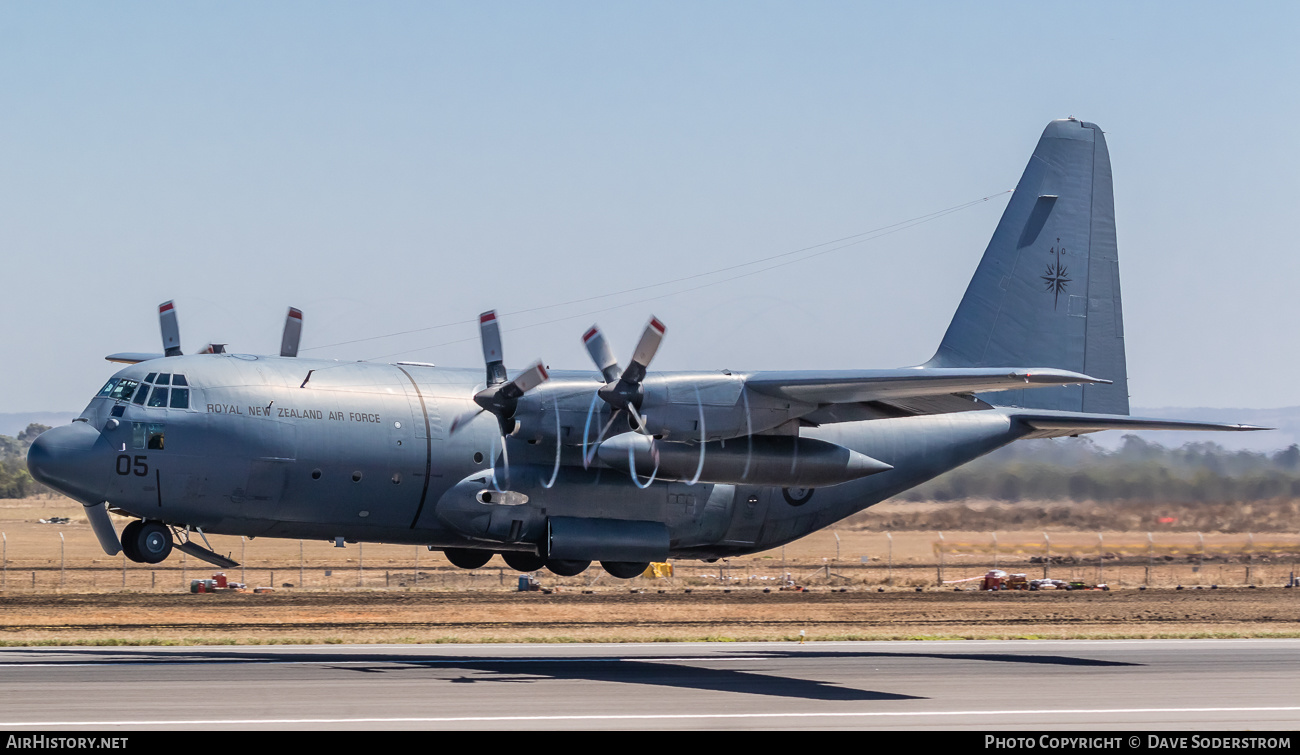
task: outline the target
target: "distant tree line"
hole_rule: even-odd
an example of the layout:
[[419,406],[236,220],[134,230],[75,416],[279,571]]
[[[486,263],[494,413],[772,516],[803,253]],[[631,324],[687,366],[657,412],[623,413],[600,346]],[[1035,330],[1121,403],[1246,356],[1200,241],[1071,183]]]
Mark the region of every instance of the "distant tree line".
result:
[[48,488],[32,479],[26,465],[27,450],[36,437],[50,428],[46,425],[31,423],[15,437],[11,437],[0,435],[0,498],[22,498],[51,492]]
[[1173,450],[1131,435],[1124,437],[1119,448],[1108,451],[1087,438],[1026,441],[1006,447],[902,494],[899,498],[910,501],[984,499],[1011,502],[1024,500],[1057,501],[1208,503],[1239,502],[1300,498],[1300,446],[1294,445],[1271,454],[1249,451],[1231,451],[1213,443],[1193,443]]

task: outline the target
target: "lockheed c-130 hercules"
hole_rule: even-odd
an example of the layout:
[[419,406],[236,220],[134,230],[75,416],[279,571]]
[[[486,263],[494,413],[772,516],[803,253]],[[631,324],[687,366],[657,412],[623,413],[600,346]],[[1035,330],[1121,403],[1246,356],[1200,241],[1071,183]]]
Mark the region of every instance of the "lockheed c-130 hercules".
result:
[[[499,326],[492,311],[479,317],[487,372],[417,363],[375,364],[297,358],[302,313],[290,310],[279,357],[229,353],[220,344],[183,357],[172,303],[160,307],[165,354],[114,354],[107,359],[126,363],[72,424],[48,430],[33,443],[27,459],[33,477],[83,504],[103,550],[141,562],[160,563],[176,548],[222,566],[236,565],[202,544],[206,534],[415,544],[442,551],[455,566],[477,569],[499,553],[513,569],[575,575],[597,560],[612,575],[626,579],[667,558],[713,559],[771,549],[812,532],[1018,439],[1058,437],[1111,429],[1247,430],[1264,428],[1130,417],[1110,163],[1101,129],[1070,117],[1047,125],[933,359],[916,367],[878,370],[759,372],[649,372],[666,327],[652,317],[627,366],[621,368],[602,332],[593,326],[582,338],[599,371],[550,371],[541,363],[512,374],[504,367]],[[134,518],[118,536],[108,511]]]

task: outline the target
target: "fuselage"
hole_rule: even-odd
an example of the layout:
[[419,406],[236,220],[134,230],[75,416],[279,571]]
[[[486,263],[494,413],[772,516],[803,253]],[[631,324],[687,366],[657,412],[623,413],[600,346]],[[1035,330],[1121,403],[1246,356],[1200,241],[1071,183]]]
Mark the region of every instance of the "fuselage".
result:
[[[473,409],[472,395],[484,386],[483,370],[226,354],[205,354],[152,360],[121,369],[68,430],[86,437],[63,444],[57,427],[31,455],[35,475],[86,504],[104,501],[121,513],[220,534],[420,544],[440,548],[535,549],[551,517],[662,522],[669,528],[671,555],[710,558],[761,550],[802,536],[1009,442],[1027,432],[998,410],[851,422],[795,430],[800,436],[827,440],[893,465],[895,469],[850,482],[813,489],[653,480],[651,468],[631,474],[604,466],[592,453],[598,432],[610,423],[610,409],[593,398],[603,379],[596,372],[552,372],[551,382],[528,396],[527,421],[503,445],[495,417],[484,413],[451,436],[451,419]],[[741,378],[730,373],[653,373],[647,377],[646,418],[677,412],[704,418],[703,440],[715,432],[735,432],[737,406],[755,431],[769,430],[805,408],[744,394]],[[465,497],[483,491],[510,491],[522,496],[503,506],[481,506]],[[50,450],[65,447],[64,462],[54,462]],[[81,448],[74,460],[65,449]]]

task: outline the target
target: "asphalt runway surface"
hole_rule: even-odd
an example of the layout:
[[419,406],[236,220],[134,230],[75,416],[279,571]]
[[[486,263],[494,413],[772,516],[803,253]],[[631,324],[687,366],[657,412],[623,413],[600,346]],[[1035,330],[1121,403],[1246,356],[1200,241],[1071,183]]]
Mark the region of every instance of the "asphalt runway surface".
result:
[[1187,730],[1296,729],[1300,716],[1300,639],[1244,639],[1234,640],[1001,641],[651,644],[258,646],[0,649],[0,731],[291,730],[506,729],[812,729]]

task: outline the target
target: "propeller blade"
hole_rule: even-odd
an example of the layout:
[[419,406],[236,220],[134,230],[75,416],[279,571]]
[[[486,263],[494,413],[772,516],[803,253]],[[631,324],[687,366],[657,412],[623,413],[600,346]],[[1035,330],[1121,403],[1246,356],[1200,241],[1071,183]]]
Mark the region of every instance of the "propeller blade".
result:
[[476,417],[486,410],[479,408],[467,412],[460,415],[454,419],[449,429],[449,435],[454,434],[466,426]]
[[627,408],[634,425],[634,431],[645,436],[649,434],[644,417],[638,413],[636,409],[633,405],[629,404]]
[[450,433],[454,433],[485,411],[494,415],[498,421],[508,477],[508,458],[505,450],[506,438],[519,428],[514,416],[519,398],[550,378],[544,363],[539,361],[507,383],[507,374],[504,364],[499,324],[494,309],[481,314],[479,320],[481,341],[485,360],[487,385],[471,398],[479,408],[457,417],[452,424]]
[[517,423],[513,418],[516,410],[518,399],[526,393],[547,380],[549,376],[542,362],[538,361],[529,369],[518,375],[514,380],[499,387],[488,386],[476,394],[473,399],[482,409],[490,412],[498,418],[502,436],[511,435],[517,428]]
[[540,360],[527,370],[521,373],[513,380],[501,388],[499,392],[502,398],[515,400],[549,379],[549,374]]
[[606,383],[611,383],[618,379],[621,370],[609,344],[597,325],[593,325],[583,337],[584,346],[603,376]]
[[479,318],[480,335],[486,366],[487,382],[489,386],[497,385],[506,381],[506,375],[499,324],[495,310],[491,310],[481,314]]
[[667,327],[652,315],[634,351],[632,359],[627,369],[623,372],[622,379],[630,383],[640,383],[646,374],[646,370],[662,342]]
[[[639,408],[644,393],[641,384],[647,373],[647,368],[662,342],[667,327],[652,315],[633,353],[632,360],[616,382],[609,379],[609,373],[605,373],[607,382],[596,392],[604,401],[616,409]],[[641,417],[633,410],[632,415],[635,426],[644,431],[645,426]],[[594,328],[588,334],[593,341],[599,336],[599,331]],[[598,364],[602,361],[597,357]],[[594,359],[596,353],[592,350]]]
[[169,300],[159,306],[159,313],[160,325],[165,357],[178,356],[182,355],[177,317],[173,301]]
[[298,352],[303,321],[302,311],[290,306],[287,314],[283,331],[280,352],[281,357],[296,357]]

